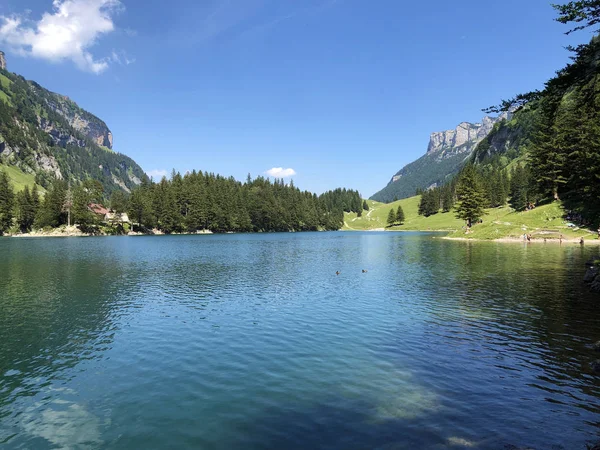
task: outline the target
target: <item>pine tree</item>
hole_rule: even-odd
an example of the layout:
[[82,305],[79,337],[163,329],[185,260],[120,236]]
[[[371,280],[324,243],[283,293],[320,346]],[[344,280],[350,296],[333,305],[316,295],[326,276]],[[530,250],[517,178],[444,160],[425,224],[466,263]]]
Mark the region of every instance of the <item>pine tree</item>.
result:
[[[565,166],[567,159],[567,152],[566,148],[571,137],[560,132],[560,126],[554,125],[554,114],[550,105],[546,104],[540,109],[542,116],[542,122],[537,132],[534,137],[529,153],[530,165],[533,176],[537,184],[540,194],[544,197],[559,199],[559,190],[567,181],[565,174]],[[572,130],[568,124],[569,130],[569,134]]]
[[403,224],[405,217],[402,207],[399,204],[395,219],[398,224]]
[[115,213],[120,214],[125,213],[128,209],[128,199],[126,194],[122,190],[117,190],[112,193],[110,200],[110,207]]
[[437,214],[440,208],[440,197],[438,189],[430,189],[423,192],[419,205],[418,214],[423,216],[428,217],[432,215]]
[[418,211],[418,215],[426,215],[427,211],[427,201],[428,203],[427,195],[427,191],[425,191],[421,193],[421,197],[419,202]]
[[83,186],[78,186],[73,190],[72,197],[71,211],[73,223],[85,227],[97,224],[98,220],[95,213],[91,211],[89,205],[93,203],[91,193]]
[[369,211],[369,207],[366,200],[363,200],[363,204],[362,206],[363,210],[368,211]]
[[39,228],[48,227],[57,227],[62,224],[66,223],[66,216],[63,211],[63,207],[65,200],[67,187],[64,181],[56,179],[50,185],[42,203],[41,203],[36,216],[35,226]]
[[31,199],[34,211],[35,211],[36,215],[40,205],[40,198],[37,184],[34,184],[34,185],[31,191]]
[[72,222],[71,221],[71,216],[73,205],[73,192],[71,188],[71,184],[69,181],[67,190],[65,196],[65,200],[63,206],[64,211],[66,211],[67,215],[67,226],[71,226]]
[[391,227],[395,224],[396,220],[396,213],[394,212],[394,208],[391,208],[388,214],[387,223],[388,227]]
[[456,217],[466,221],[469,226],[482,217],[487,200],[480,178],[473,165],[469,165],[464,168],[459,177],[457,185],[457,195],[459,203],[456,209]]
[[510,206],[516,210],[521,211],[525,210],[530,200],[529,180],[529,176],[527,171],[524,167],[519,165],[512,171],[510,187]]
[[157,184],[143,181],[140,187],[134,190],[130,197],[128,208],[132,220],[148,228],[157,227],[167,233],[182,230],[192,232],[202,229],[208,229],[215,232],[240,231],[315,231],[319,229],[336,230],[342,227],[344,222],[344,211],[362,214],[364,203],[357,191],[341,189],[326,192],[320,196],[298,190],[291,181],[287,186],[283,179],[272,180],[259,177],[253,180],[249,176],[243,185],[234,179],[208,173],[192,172],[182,177],[175,172],[170,180],[164,179]]
[[15,197],[14,191],[10,183],[8,176],[4,171],[0,171],[0,236],[7,232],[12,227],[13,212]]
[[37,207],[37,203],[30,192],[29,187],[25,186],[23,190],[17,194],[16,199],[17,210],[16,211],[16,217],[19,228],[22,232],[26,232],[30,231],[33,225],[35,218]]
[[569,24],[574,22],[577,26],[565,34],[569,34],[575,31],[581,30],[591,26],[594,26],[600,23],[600,2],[597,0],[574,0],[562,5],[552,5],[558,11],[559,16],[556,20],[564,24]]
[[446,213],[447,212],[448,212],[453,208],[454,204],[454,195],[453,190],[451,185],[447,184],[442,189],[442,211]]

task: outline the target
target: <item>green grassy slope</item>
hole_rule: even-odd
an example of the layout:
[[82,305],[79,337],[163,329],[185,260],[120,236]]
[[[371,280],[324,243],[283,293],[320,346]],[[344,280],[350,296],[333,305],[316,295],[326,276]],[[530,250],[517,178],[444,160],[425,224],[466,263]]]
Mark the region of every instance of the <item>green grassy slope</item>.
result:
[[[97,144],[98,138],[103,138],[106,145],[110,131],[102,120],[82,109],[66,97],[49,91],[32,81],[26,81],[22,76],[0,69],[0,140],[6,142],[7,149],[0,157],[0,165],[14,165],[26,172],[35,174],[40,185],[47,186],[54,180],[54,171],[46,171],[38,162],[42,155],[50,159],[60,170],[62,177],[77,184],[90,178],[101,182],[107,197],[114,191],[123,190],[123,185],[132,190],[145,176],[143,169],[130,158]],[[16,185],[23,185],[23,180],[15,174]],[[79,123],[78,130],[71,125],[71,121]],[[45,119],[42,127],[40,117]],[[81,119],[88,123],[84,127]]]
[[23,190],[26,186],[33,187],[35,183],[35,176],[24,172],[17,167],[16,166],[0,165],[0,171],[3,171],[7,173],[15,191],[19,191]]
[[387,186],[372,196],[371,199],[381,202],[391,201],[395,198],[405,199],[413,196],[417,189],[425,189],[434,184],[441,185],[448,181],[453,175],[457,173],[467,160],[470,153],[468,151],[463,153],[461,149],[467,148],[470,146],[465,144],[452,150],[455,151],[461,151],[461,153],[439,160],[439,154],[427,154],[402,168],[395,176],[401,175],[401,178],[394,182],[390,182]]
[[391,228],[391,230],[436,230],[453,231],[459,229],[463,225],[462,221],[456,219],[452,213],[437,214],[428,218],[418,215],[418,207],[420,200],[420,196],[415,196],[387,204],[369,200],[367,202],[370,208],[369,212],[363,212],[362,217],[358,218],[356,213],[345,213],[345,221],[344,230],[368,230],[379,229],[387,227],[387,219],[389,211],[393,207],[395,211],[401,205],[406,217],[404,225]]
[[[371,211],[364,213],[359,219],[355,213],[346,213],[343,230],[371,230],[384,229],[394,231],[408,230],[437,231],[448,231],[450,237],[481,239],[519,238],[525,233],[531,234],[534,239],[557,239],[561,234],[566,238],[578,238],[583,236],[587,239],[596,238],[594,233],[590,230],[569,228],[564,217],[564,211],[560,203],[556,202],[538,207],[531,211],[517,212],[507,206],[487,210],[482,223],[474,226],[467,235],[464,228],[464,222],[456,218],[453,211],[446,213],[440,213],[426,218],[418,215],[419,195],[389,204],[367,201]],[[388,228],[386,223],[388,214],[391,208],[397,209],[398,205],[402,206],[406,219],[404,225]]]

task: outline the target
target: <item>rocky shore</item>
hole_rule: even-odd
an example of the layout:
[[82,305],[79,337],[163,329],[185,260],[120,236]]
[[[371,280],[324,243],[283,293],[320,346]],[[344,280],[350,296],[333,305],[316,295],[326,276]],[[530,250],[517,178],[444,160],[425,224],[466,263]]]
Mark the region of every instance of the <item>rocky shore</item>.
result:
[[584,278],[584,282],[590,285],[590,291],[600,293],[600,258],[596,259],[593,259],[586,262],[587,269]]
[[[20,238],[31,237],[81,237],[104,236],[112,236],[116,235],[125,236],[142,236],[163,235],[164,233],[158,229],[138,231],[126,231],[123,229],[108,229],[100,227],[96,227],[82,230],[76,225],[70,226],[62,226],[57,228],[33,230],[27,233],[19,233],[5,236]],[[174,234],[182,234],[186,235],[199,234],[212,234],[211,230],[200,230],[194,233],[171,233]]]

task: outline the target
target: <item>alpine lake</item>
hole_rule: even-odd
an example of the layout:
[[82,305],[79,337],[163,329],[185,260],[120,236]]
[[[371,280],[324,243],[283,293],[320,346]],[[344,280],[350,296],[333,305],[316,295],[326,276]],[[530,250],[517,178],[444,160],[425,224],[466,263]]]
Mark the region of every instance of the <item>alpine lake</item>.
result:
[[200,449],[581,449],[600,440],[600,377],[589,365],[600,356],[591,346],[600,339],[600,296],[589,293],[582,280],[587,259],[598,255],[598,246],[450,241],[430,233],[326,232],[300,233],[87,238],[0,238],[0,447],[10,449],[88,448],[99,449],[195,448]]

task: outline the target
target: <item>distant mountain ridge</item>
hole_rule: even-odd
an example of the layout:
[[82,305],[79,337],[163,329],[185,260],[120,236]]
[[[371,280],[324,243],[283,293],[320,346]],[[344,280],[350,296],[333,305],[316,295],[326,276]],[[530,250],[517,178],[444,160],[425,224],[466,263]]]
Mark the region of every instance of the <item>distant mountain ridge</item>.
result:
[[130,191],[147,176],[137,163],[127,156],[113,151],[113,135],[105,122],[80,107],[66,96],[49,91],[33,81],[26,80],[21,76],[0,68],[0,169],[4,166],[13,166],[45,188],[55,178],[68,180],[76,184],[87,179],[95,179],[101,182],[107,195],[116,190]]
[[497,124],[510,117],[511,113],[504,113],[496,117],[485,116],[480,123],[461,122],[455,129],[439,132],[435,132],[431,134],[426,154],[417,160],[405,166],[393,176],[387,186],[372,196],[371,200],[389,203],[395,199],[407,198],[414,195],[417,189],[424,189],[440,185],[451,176],[458,172],[464,163],[470,158],[478,144],[489,135]]

